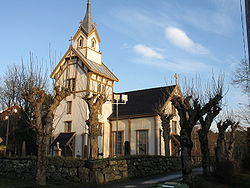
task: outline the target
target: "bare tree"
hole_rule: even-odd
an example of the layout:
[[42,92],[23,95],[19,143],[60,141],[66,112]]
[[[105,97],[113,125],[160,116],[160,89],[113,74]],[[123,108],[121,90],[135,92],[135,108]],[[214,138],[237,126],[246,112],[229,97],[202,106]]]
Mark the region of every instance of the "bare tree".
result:
[[87,93],[83,98],[83,100],[87,103],[89,111],[89,118],[86,122],[89,128],[90,149],[90,158],[93,159],[97,159],[98,157],[98,136],[101,136],[102,124],[100,121],[100,115],[102,112],[102,107],[103,105],[108,99],[107,95],[106,90],[99,93]]
[[163,136],[165,149],[165,154],[166,156],[170,156],[170,149],[169,145],[170,139],[170,130],[171,132],[170,122],[173,118],[174,116],[172,114],[168,114],[161,112],[159,112],[158,115],[160,116],[161,120],[161,124],[163,132]]
[[210,174],[210,154],[208,142],[208,133],[214,119],[219,113],[221,110],[220,103],[219,105],[220,100],[218,100],[218,103],[213,106],[206,114],[206,115],[199,118],[199,121],[201,125],[201,127],[198,131],[199,139],[201,148],[202,158],[203,175],[209,176]]
[[[239,122],[234,121],[234,116],[230,115],[227,115],[225,120],[220,120],[217,124],[218,131],[219,131],[217,140],[217,144],[215,152],[216,154],[216,163],[218,163],[222,161],[227,159],[231,159],[234,145],[235,141],[235,132],[239,125]],[[225,135],[226,131],[230,126],[232,131],[231,134],[232,137],[230,142],[229,140],[229,144],[228,148],[226,144]]]
[[249,126],[250,124],[250,105],[244,104],[242,104],[240,108],[238,114],[237,112],[237,116],[241,119],[241,124],[244,125]]
[[233,76],[232,80],[234,85],[241,87],[244,93],[250,93],[250,68],[248,62],[246,60],[242,60],[238,65],[233,75]]
[[48,87],[49,83],[47,79],[48,77],[47,73],[48,71],[44,68],[43,64],[36,59],[30,53],[30,57],[28,63],[26,64],[22,61],[21,66],[13,65],[14,69],[9,70],[9,74],[10,78],[6,78],[6,89],[2,91],[6,92],[6,101],[17,102],[22,108],[25,120],[29,127],[33,129],[36,136],[37,151],[36,174],[36,181],[38,185],[46,185],[46,162],[47,148],[48,140],[52,134],[53,128],[53,122],[55,110],[63,99],[70,95],[70,91],[68,89],[61,87],[62,88],[56,87],[54,89],[54,95],[50,95],[48,91]]
[[200,85],[189,87],[184,91],[184,97],[176,96],[171,100],[173,105],[178,111],[180,118],[180,122],[181,130],[180,134],[181,144],[181,151],[182,167],[183,181],[191,186],[192,184],[192,165],[191,154],[193,143],[191,138],[191,134],[194,127],[197,124],[198,120],[209,112],[211,112],[211,109],[215,107],[220,102],[223,97],[222,93],[223,83],[223,77],[219,77],[217,81],[213,78],[211,85],[212,91],[209,91],[210,95],[201,95],[201,89]]
[[67,97],[70,93],[68,89],[56,87],[55,90],[55,95],[54,95],[52,104],[49,106],[48,111],[46,117],[46,123],[44,124],[42,123],[43,109],[43,105],[45,98],[45,91],[39,88],[32,88],[31,92],[27,93],[25,93],[25,97],[32,106],[33,106],[34,110],[34,120],[32,123],[32,125],[35,130],[37,137],[37,145],[38,149],[37,160],[36,177],[36,181],[38,185],[46,185],[46,162],[47,146],[48,140],[52,134],[53,128],[53,124],[54,114],[56,109],[59,105],[62,100]]
[[230,127],[231,130],[230,131],[228,142],[229,143],[225,143],[226,148],[225,146],[226,152],[225,150],[226,156],[226,160],[232,160],[233,158],[233,153],[236,140],[236,132],[240,125],[240,122],[233,121]]
[[[167,99],[167,97],[165,97],[165,93],[163,91],[163,98],[161,99],[160,100],[159,104],[156,104],[155,106],[155,110],[156,112],[159,116],[161,120],[161,126],[163,131],[163,135],[165,150],[165,154],[166,156],[170,156],[170,149],[169,145],[170,139],[170,134],[171,128],[170,123],[174,116],[171,111],[170,113],[165,107],[165,103]],[[171,94],[171,91],[165,91],[168,93],[167,95]]]

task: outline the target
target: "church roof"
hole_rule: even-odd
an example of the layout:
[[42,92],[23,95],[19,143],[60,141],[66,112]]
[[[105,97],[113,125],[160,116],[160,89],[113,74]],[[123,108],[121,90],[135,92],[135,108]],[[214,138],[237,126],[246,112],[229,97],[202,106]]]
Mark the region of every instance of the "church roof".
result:
[[119,79],[105,66],[103,62],[101,63],[103,64],[99,64],[86,58],[79,50],[75,49],[71,46],[70,46],[66,53],[52,73],[50,77],[53,78],[59,68],[63,62],[64,59],[70,51],[74,51],[73,52],[77,57],[81,59],[81,60],[86,66],[89,70],[95,73],[110,79],[114,81],[119,81]]
[[[128,100],[126,104],[122,104],[118,106],[118,113],[119,111],[118,119],[124,119],[140,117],[145,116],[153,116],[157,115],[156,111],[156,107],[163,104],[163,101],[166,102],[170,95],[173,91],[176,86],[174,85],[170,85],[172,86],[161,87],[142,90],[133,91],[121,93],[118,94],[127,94],[128,96]],[[115,120],[116,118],[116,106],[114,103],[113,108],[113,112],[109,118],[109,120]]]
[[84,60],[84,62],[88,68],[92,71],[105,77],[107,77],[113,80],[118,81],[118,78],[103,64],[105,63],[99,64],[86,58],[79,50],[72,48],[76,53],[83,62]]
[[95,27],[95,24],[92,19],[91,11],[91,7],[90,0],[88,0],[87,5],[87,7],[84,19],[83,20],[82,22],[81,20],[81,25],[80,25],[88,35]]
[[71,140],[72,140],[75,135],[75,132],[71,132],[67,133],[60,133],[52,143],[50,146],[52,147],[57,146],[57,142],[59,143],[59,147],[62,148],[65,146],[67,146]]

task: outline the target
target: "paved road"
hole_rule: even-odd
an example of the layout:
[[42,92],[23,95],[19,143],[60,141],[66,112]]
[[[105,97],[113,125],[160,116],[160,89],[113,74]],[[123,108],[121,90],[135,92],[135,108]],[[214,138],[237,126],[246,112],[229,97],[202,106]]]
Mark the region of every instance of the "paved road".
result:
[[[116,182],[112,182],[107,184],[95,186],[91,186],[91,187],[102,188],[146,188],[150,187],[154,184],[162,182],[171,181],[180,181],[181,179],[181,172],[176,172],[172,173],[169,173],[162,175],[146,177],[128,180]],[[201,174],[202,173],[202,169],[200,168],[195,168],[197,169],[193,169],[193,175]]]

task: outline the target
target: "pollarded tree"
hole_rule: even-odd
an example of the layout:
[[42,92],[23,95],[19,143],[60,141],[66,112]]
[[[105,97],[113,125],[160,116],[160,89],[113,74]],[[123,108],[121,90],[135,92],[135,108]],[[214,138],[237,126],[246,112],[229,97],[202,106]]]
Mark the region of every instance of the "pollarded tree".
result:
[[30,92],[25,94],[25,97],[27,100],[32,106],[34,110],[34,120],[32,123],[32,127],[35,131],[37,139],[37,144],[38,150],[37,157],[36,178],[37,184],[42,185],[46,185],[46,164],[47,144],[49,139],[52,134],[53,128],[53,124],[54,114],[56,109],[59,105],[61,101],[67,97],[70,93],[68,89],[64,88],[55,87],[55,94],[53,98],[52,103],[49,105],[47,114],[46,115],[46,122],[44,125],[42,121],[43,115],[43,106],[45,99],[46,96],[45,91],[39,88],[32,88]]
[[33,129],[36,136],[37,153],[36,172],[36,183],[39,185],[46,185],[46,162],[47,148],[48,140],[52,134],[53,128],[53,122],[55,110],[63,99],[70,95],[70,91],[66,88],[61,87],[54,87],[54,96],[50,95],[50,100],[46,100],[49,94],[45,86],[48,85],[46,73],[42,69],[41,65],[35,63],[32,56],[28,65],[22,65],[18,72],[19,88],[19,92],[21,93],[22,101],[25,101],[25,105],[29,105],[32,110],[31,116],[28,122],[31,128]]
[[86,103],[87,103],[89,111],[89,118],[86,122],[89,128],[90,149],[90,158],[93,159],[97,159],[98,157],[98,136],[101,136],[102,124],[100,121],[100,117],[103,105],[108,99],[107,95],[104,90],[103,92],[96,94],[98,93],[87,93],[83,98]]
[[211,108],[210,111],[207,112],[205,116],[201,117],[200,118],[199,120],[201,127],[198,131],[199,138],[201,149],[202,156],[202,160],[203,174],[207,176],[211,175],[210,174],[210,153],[208,143],[208,133],[214,119],[219,113],[221,110],[219,103],[219,101],[218,100],[218,104]]
[[224,120],[226,121],[222,121],[222,120],[217,123],[217,127],[219,132],[218,134],[217,143],[215,151],[216,155],[216,163],[218,163],[224,160],[225,160],[225,132],[227,129],[232,123],[233,122],[229,119]]
[[169,145],[170,139],[170,130],[171,132],[170,122],[173,118],[174,116],[171,114],[166,113],[163,111],[159,111],[161,112],[158,112],[159,117],[160,115],[162,129],[163,131],[163,135],[165,150],[165,154],[166,156],[170,156],[170,149]]
[[[231,115],[226,115],[226,116],[225,120],[221,120],[218,122],[217,123],[218,133],[217,144],[215,149],[216,159],[216,163],[218,163],[224,160],[231,160],[235,142],[235,133],[236,131],[239,127],[239,122],[234,120],[236,118],[234,115],[230,114]],[[228,143],[227,145],[227,141],[225,137],[226,133],[226,131],[230,126],[231,130],[229,136]]]
[[170,95],[172,91],[171,90],[167,90],[162,92],[163,96],[163,98],[159,99],[159,103],[157,105],[156,103],[155,110],[156,112],[159,116],[161,120],[161,125],[163,132],[164,146],[165,150],[165,154],[166,156],[170,156],[170,149],[169,145],[170,141],[170,135],[171,127],[170,123],[173,118],[174,118],[174,114],[168,110],[166,109],[165,104],[167,100],[167,98],[165,95],[167,92],[167,95]]
[[225,150],[226,154],[226,160],[232,160],[233,158],[233,153],[236,140],[236,132],[237,130],[240,126],[240,122],[233,121],[230,127],[231,130],[230,130],[228,143],[226,143],[226,152]]
[[191,134],[194,127],[197,123],[199,119],[208,113],[213,108],[219,103],[223,97],[221,92],[223,85],[223,78],[219,77],[217,82],[211,82],[213,89],[208,96],[207,101],[206,98],[202,97],[200,89],[202,89],[199,85],[195,86],[199,89],[197,89],[194,87],[187,87],[186,91],[184,91],[184,97],[176,96],[171,100],[172,103],[177,110],[180,117],[180,122],[181,130],[180,134],[182,169],[183,181],[192,187],[192,165],[191,154],[193,143],[191,138]]

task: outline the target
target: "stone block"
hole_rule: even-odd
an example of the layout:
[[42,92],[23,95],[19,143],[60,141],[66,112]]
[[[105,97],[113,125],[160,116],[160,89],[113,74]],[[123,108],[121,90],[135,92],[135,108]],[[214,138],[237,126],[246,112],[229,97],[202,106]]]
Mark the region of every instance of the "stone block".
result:
[[90,183],[95,184],[103,184],[105,181],[104,176],[102,172],[98,170],[91,170],[90,173]]
[[90,170],[89,169],[84,167],[80,167],[79,169],[78,167],[78,176],[81,181],[81,182],[85,182],[88,183],[89,182],[89,178]]

